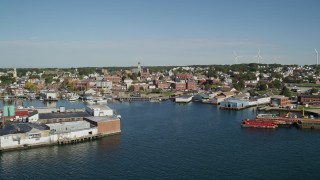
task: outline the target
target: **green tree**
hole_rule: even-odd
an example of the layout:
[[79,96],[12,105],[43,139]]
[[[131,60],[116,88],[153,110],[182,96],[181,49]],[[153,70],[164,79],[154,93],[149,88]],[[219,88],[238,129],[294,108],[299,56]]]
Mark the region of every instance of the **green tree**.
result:
[[139,89],[140,91],[144,91],[144,87],[142,86],[140,86]]
[[31,75],[30,74],[29,79],[40,79],[40,76],[38,75]]
[[236,90],[240,90],[240,87],[238,83],[233,83],[233,88],[238,89]]
[[287,97],[291,97],[291,91],[285,86],[284,86],[281,91],[280,94],[281,95],[283,95]]
[[162,90],[160,89],[152,89],[151,93],[161,93]]
[[1,76],[0,78],[1,84],[7,85],[10,84],[14,83],[16,81],[15,78],[14,78],[11,76]]
[[235,83],[233,83],[233,87],[238,90],[243,90],[245,88],[245,84],[244,80],[240,80]]
[[47,84],[51,84],[53,81],[53,77],[51,76],[47,76],[45,79],[45,83]]
[[249,71],[254,72],[258,70],[258,64],[254,63],[251,63],[247,66],[249,66]]
[[313,76],[309,76],[308,79],[309,83],[315,83],[315,80]]
[[244,80],[240,80],[238,83],[239,85],[239,89],[236,90],[243,90],[245,88],[245,84]]
[[276,79],[278,80],[274,80],[272,83],[274,87],[279,89],[280,88],[282,84],[281,84],[280,80]]
[[248,89],[248,94],[249,92],[250,96],[254,96],[259,95],[257,92],[252,89],[250,89],[249,91]]
[[84,67],[82,68],[78,68],[78,71],[79,75],[88,75],[94,73],[96,70],[96,68],[88,67]]
[[212,77],[216,77],[216,73],[214,69],[212,68],[211,67],[208,71],[207,75],[209,78]]
[[37,88],[36,85],[31,82],[26,82],[25,84],[25,88],[32,92],[34,92],[36,89]]
[[69,81],[67,87],[69,92],[70,91],[71,92],[75,90],[73,83],[74,82]]
[[257,89],[261,91],[263,91],[267,89],[268,88],[265,82],[261,81],[259,81],[256,86]]
[[313,89],[310,89],[310,94],[317,93],[319,92],[319,90],[315,88],[311,88]]

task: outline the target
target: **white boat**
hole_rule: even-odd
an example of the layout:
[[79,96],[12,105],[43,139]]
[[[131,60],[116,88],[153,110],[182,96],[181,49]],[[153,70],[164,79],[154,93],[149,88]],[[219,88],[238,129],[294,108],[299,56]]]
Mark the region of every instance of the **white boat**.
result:
[[85,100],[85,103],[90,104],[95,104],[96,102],[92,100]]
[[70,101],[75,101],[79,99],[79,95],[75,94],[71,95],[68,99]]
[[96,103],[101,104],[107,104],[108,102],[108,100],[104,99],[100,100],[97,100]]
[[107,99],[103,99],[102,97],[96,97],[92,99],[94,102],[101,104],[106,104],[108,102]]
[[185,96],[176,97],[175,100],[176,103],[189,103],[192,99],[193,96],[191,95],[183,95]]

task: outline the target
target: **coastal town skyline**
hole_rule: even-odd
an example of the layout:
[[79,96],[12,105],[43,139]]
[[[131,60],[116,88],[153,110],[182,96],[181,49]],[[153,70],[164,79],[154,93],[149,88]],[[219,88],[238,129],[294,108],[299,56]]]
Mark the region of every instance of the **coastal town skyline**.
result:
[[118,66],[135,66],[138,61],[142,62],[144,66],[175,66],[247,63],[278,64],[317,64],[316,53],[320,48],[320,24],[316,23],[320,17],[320,12],[316,9],[320,6],[320,1],[270,1],[266,2],[250,1],[136,1],[67,1],[27,1],[0,1],[0,57],[3,68],[22,67],[30,68],[59,67],[95,67]]

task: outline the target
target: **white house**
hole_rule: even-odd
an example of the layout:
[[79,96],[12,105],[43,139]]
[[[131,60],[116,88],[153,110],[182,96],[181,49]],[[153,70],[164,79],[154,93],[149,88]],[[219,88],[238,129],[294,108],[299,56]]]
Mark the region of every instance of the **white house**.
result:
[[129,89],[129,88],[132,84],[133,80],[129,78],[126,78],[124,81],[124,82],[126,85],[127,89]]
[[35,122],[39,120],[39,114],[37,110],[33,110],[35,111],[30,112],[28,116],[28,121],[31,122]]
[[154,85],[149,85],[149,87],[147,88],[152,89],[156,89],[156,86]]
[[95,84],[97,88],[105,88],[111,90],[112,88],[112,84],[113,86],[112,81],[96,81],[96,84]]
[[91,115],[94,116],[113,116],[113,114],[114,114],[112,109],[107,106],[103,105],[88,105],[86,108],[86,112]]
[[45,99],[52,100],[57,99],[57,92],[53,90],[42,90],[41,92],[40,90],[40,95]]
[[11,129],[15,129],[13,130],[16,131],[10,134],[7,134],[0,136],[0,149],[6,149],[22,147],[30,145],[37,145],[46,144],[50,142],[49,131],[43,127],[39,126],[41,125],[28,124],[24,125],[23,123],[20,127],[20,124],[16,124],[14,125],[6,125],[8,126],[12,126]]

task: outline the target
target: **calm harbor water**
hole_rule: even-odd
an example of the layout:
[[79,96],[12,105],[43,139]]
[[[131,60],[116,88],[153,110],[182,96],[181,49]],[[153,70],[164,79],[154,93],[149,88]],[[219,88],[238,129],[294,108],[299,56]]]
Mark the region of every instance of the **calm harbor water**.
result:
[[[251,109],[240,111],[231,111],[219,110],[217,106],[195,103],[181,105],[168,101],[159,103],[142,102],[122,103],[117,102],[108,105],[122,115],[121,126],[122,134],[108,137],[95,141],[72,145],[45,147],[27,150],[0,153],[0,179],[122,179],[265,179],[320,179],[320,157],[319,148],[320,131],[302,130],[293,128],[272,130],[268,129],[241,129],[240,124],[241,120],[255,115]],[[72,103],[64,101],[59,101],[56,106],[64,105],[68,108],[81,108],[85,106],[80,101]],[[30,105],[37,106],[46,106],[41,102],[35,101],[33,102],[23,102],[26,107]]]

